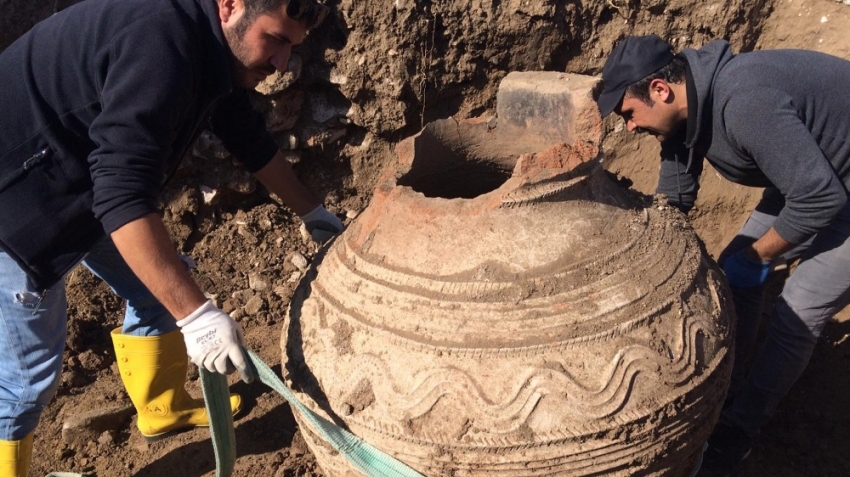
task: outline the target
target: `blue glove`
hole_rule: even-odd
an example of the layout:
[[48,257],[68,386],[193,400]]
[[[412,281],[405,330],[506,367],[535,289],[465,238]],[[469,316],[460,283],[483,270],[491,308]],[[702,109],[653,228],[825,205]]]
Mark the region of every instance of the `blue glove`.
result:
[[731,288],[745,288],[758,286],[764,284],[770,271],[771,266],[771,262],[762,262],[754,260],[748,256],[744,250],[740,250],[727,258],[724,264],[724,271]]
[[301,218],[308,232],[314,241],[320,243],[325,242],[343,230],[344,226],[338,217],[325,209],[324,205],[320,205]]

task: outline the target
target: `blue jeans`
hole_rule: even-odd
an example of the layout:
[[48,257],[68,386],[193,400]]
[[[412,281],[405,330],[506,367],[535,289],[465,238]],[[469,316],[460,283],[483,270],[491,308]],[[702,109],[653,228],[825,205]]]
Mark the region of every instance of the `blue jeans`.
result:
[[[46,292],[33,289],[26,275],[7,254],[0,252],[0,440],[20,440],[35,429],[42,411],[56,393],[61,371],[66,337],[67,305],[63,279]],[[177,328],[175,320],[153,296],[128,267],[110,239],[106,236],[90,250],[83,262],[93,273],[105,281],[116,294],[127,300],[123,333],[141,336],[150,336],[164,334]]]
[[[797,267],[787,280],[773,306],[764,316],[769,317],[764,341],[759,349],[755,349],[763,314],[764,287],[733,289],[733,299],[738,317],[732,382],[726,404],[719,422],[738,429],[751,437],[757,437],[760,429],[772,416],[781,401],[804,371],[826,322],[850,303],[850,204],[848,204],[828,226],[807,242],[798,246],[783,256],[789,263],[797,258],[801,259]],[[762,200],[737,236],[721,254],[720,261],[756,240],[769,230],[784,205],[784,201],[776,189],[767,189]]]

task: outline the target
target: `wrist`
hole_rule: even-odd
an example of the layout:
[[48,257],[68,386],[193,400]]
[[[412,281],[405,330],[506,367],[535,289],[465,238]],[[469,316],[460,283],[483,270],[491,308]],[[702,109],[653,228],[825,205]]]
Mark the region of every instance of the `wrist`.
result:
[[211,300],[207,300],[187,316],[177,321],[176,323],[178,327],[182,328],[194,322],[206,314],[217,309],[213,304]]
[[772,260],[769,258],[761,256],[763,255],[753,246],[749,246],[744,249],[744,255],[751,260],[761,264],[768,263]]

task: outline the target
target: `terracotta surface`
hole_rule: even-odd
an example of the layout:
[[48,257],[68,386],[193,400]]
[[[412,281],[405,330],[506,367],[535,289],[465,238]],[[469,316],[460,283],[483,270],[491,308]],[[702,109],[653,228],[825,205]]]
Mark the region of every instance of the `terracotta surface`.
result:
[[[718,415],[730,372],[730,303],[717,271],[705,258],[684,218],[661,205],[641,209],[636,198],[615,184],[599,166],[598,144],[581,139],[534,153],[519,150],[512,134],[501,134],[498,122],[444,120],[429,124],[420,134],[399,144],[397,163],[383,176],[368,207],[324,254],[320,254],[293,296],[282,339],[286,376],[305,403],[428,476],[505,475],[688,475]],[[302,421],[304,437],[327,476],[358,475]],[[587,100],[588,89],[574,93],[573,104]],[[566,130],[590,130],[585,124],[575,124]]]

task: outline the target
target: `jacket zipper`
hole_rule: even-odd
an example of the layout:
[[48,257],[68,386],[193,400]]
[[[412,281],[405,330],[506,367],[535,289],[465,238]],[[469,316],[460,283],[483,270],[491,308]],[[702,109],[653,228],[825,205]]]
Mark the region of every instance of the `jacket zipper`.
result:
[[47,296],[50,292],[52,290],[48,289],[44,289],[40,294],[40,296],[34,307],[33,313],[32,314],[33,316],[37,314],[42,303]]

